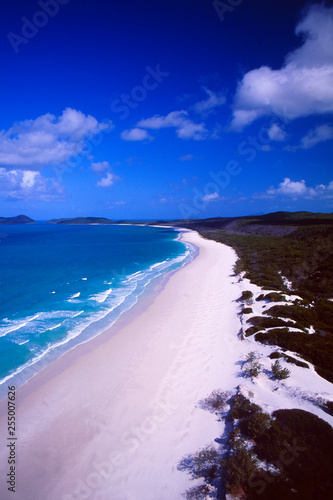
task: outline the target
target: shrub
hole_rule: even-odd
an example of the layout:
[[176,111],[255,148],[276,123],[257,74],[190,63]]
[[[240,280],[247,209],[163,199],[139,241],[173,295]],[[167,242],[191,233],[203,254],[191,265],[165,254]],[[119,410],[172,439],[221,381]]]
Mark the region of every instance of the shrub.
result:
[[226,469],[226,488],[228,493],[236,492],[241,488],[246,487],[250,479],[257,471],[257,461],[252,451],[248,449],[243,440],[237,440],[234,445],[233,452],[229,457],[221,462],[222,467]]
[[255,413],[246,420],[242,426],[242,430],[244,434],[252,439],[256,440],[265,432],[268,430],[271,424],[271,420],[270,415],[260,411]]
[[276,359],[282,357],[283,355],[277,351],[275,351],[271,353],[269,357],[271,358],[269,359]]
[[248,291],[243,291],[241,295],[241,298],[244,300],[248,300],[253,298],[253,294],[252,292],[247,290]]
[[193,479],[205,478],[210,480],[214,479],[217,473],[219,460],[219,455],[217,451],[213,446],[207,446],[196,453],[183,458],[178,465],[177,469],[181,471],[187,471],[191,475]]
[[195,486],[186,491],[186,499],[189,500],[205,500],[208,498],[216,498],[216,495],[213,497],[210,495],[215,492],[215,488],[212,486],[208,484],[205,484],[201,485]]
[[201,408],[205,409],[213,413],[222,410],[226,403],[226,402],[230,395],[230,393],[220,390],[214,390],[209,396],[202,401],[200,403]]
[[[254,326],[256,326],[260,328],[260,329],[269,328],[282,327],[287,326],[293,327],[297,326],[293,323],[289,321],[285,321],[282,319],[274,317],[260,316],[254,316],[249,319],[248,322]],[[264,314],[269,314],[269,310],[264,312]]]
[[265,300],[269,300],[271,302],[285,302],[286,300],[284,296],[283,295],[276,292],[272,292],[268,294],[264,297]]
[[327,400],[324,404],[323,407],[324,411],[325,411],[329,414],[333,416],[333,401],[331,401]]
[[250,377],[256,377],[260,374],[262,370],[262,366],[259,361],[258,357],[254,351],[252,351],[247,355],[245,363],[246,363],[245,369],[243,366],[243,372],[245,376]]
[[305,368],[309,368],[308,364],[304,362],[298,360],[286,354],[285,353],[284,358],[288,363],[295,364],[297,366]]
[[251,402],[251,401],[241,394],[236,394],[233,399],[231,404],[230,419],[240,419],[248,417],[261,410],[260,406],[256,405],[256,404]]
[[251,326],[253,327],[250,327],[246,330],[244,334],[246,336],[244,337],[248,337],[256,333],[260,330],[260,328],[255,326]]
[[245,308],[240,312],[243,314],[251,314],[253,312],[252,308],[248,307],[246,308]]
[[274,377],[278,379],[285,379],[289,377],[291,372],[286,368],[282,368],[280,363],[279,360],[276,360],[271,366],[273,374]]

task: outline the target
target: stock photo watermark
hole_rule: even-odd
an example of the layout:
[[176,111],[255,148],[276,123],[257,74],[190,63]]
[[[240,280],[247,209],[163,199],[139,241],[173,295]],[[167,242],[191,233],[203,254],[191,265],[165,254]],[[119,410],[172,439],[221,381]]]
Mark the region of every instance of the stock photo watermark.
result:
[[29,18],[25,16],[21,17],[22,24],[21,29],[21,33],[19,34],[12,32],[8,32],[7,37],[15,53],[18,54],[21,44],[25,45],[29,43],[29,41],[36,37],[40,30],[46,26],[49,22],[50,18],[54,18],[60,11],[60,7],[68,4],[72,0],[38,0],[38,6],[42,9],[37,11]]
[[[111,105],[111,109],[115,114],[120,114],[119,118],[124,121],[129,115],[131,109],[135,109],[138,105],[146,99],[148,92],[156,89],[170,73],[161,70],[159,63],[154,68],[149,65],[145,67],[146,73],[143,78],[141,84],[134,87],[128,94],[122,93],[119,98],[114,100]],[[77,144],[76,152],[68,158],[65,164],[54,166],[53,170],[59,178],[63,173],[70,173],[81,164],[84,158],[89,158],[93,152],[93,148],[100,146],[104,139],[104,134],[109,134],[115,129],[111,119],[106,118],[100,122],[104,125],[98,132],[89,139],[85,140],[84,144],[81,143]]]
[[[276,467],[281,470],[284,466],[288,466],[294,463],[299,456],[301,452],[305,451],[306,448],[297,444],[297,439],[293,438],[292,444],[285,442],[282,443],[284,448],[280,453]],[[264,493],[267,487],[267,485],[273,483],[276,479],[276,477],[267,473],[263,469],[257,474],[253,475],[249,480],[247,485],[252,489],[256,488],[256,494],[260,495]],[[244,495],[244,500],[251,497]]]
[[[156,403],[150,415],[142,420],[141,424],[130,426],[129,430],[121,435],[122,450],[111,451],[109,455],[100,461],[95,459],[91,466],[91,472],[83,479],[78,477],[71,493],[62,494],[61,500],[87,500],[91,498],[97,499],[99,495],[97,491],[105,485],[107,480],[111,478],[116,472],[127,465],[131,457],[135,454],[142,444],[146,442],[157,430],[160,424],[164,422],[177,410],[177,406],[171,404],[168,398],[164,398]],[[171,386],[169,390],[174,390]]]
[[148,92],[155,90],[170,74],[170,73],[160,70],[160,63],[154,69],[149,66],[145,66],[146,73],[143,78],[141,84],[133,87],[130,93],[126,94],[122,93],[119,98],[114,100],[111,105],[111,109],[114,113],[119,114],[119,118],[122,120],[126,119],[129,115],[131,109],[135,109],[142,102],[146,99]]
[[235,8],[242,4],[244,0],[227,0],[223,1],[219,0],[215,0],[212,4],[215,10],[218,15],[221,22],[225,21],[225,15],[231,13],[235,10]]
[[[188,219],[197,216],[206,208],[211,201],[219,199],[222,191],[228,187],[233,177],[237,176],[244,170],[238,160],[230,160],[225,164],[225,168],[217,172],[209,171],[210,182],[209,180],[200,191],[197,187],[192,189],[193,196],[190,204],[181,202],[178,206],[182,219]],[[237,154],[245,159],[247,163],[253,162],[256,158],[259,152],[265,151],[269,150],[270,144],[274,141],[270,136],[270,129],[275,125],[282,130],[282,126],[278,125],[276,118],[272,118],[268,126],[262,127],[256,136],[250,135],[237,146]]]

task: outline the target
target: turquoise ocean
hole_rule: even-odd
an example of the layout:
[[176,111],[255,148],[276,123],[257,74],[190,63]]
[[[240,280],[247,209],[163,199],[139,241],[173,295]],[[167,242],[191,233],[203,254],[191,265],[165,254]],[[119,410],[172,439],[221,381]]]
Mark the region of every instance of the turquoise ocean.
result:
[[1,226],[0,231],[0,399],[5,397],[8,385],[20,386],[36,373],[76,345],[85,342],[99,334],[114,323],[122,313],[130,309],[139,299],[142,294],[149,292],[165,274],[176,270],[192,260],[195,254],[195,247],[179,241],[179,231],[169,228],[127,225],[58,225],[39,223],[30,225]]

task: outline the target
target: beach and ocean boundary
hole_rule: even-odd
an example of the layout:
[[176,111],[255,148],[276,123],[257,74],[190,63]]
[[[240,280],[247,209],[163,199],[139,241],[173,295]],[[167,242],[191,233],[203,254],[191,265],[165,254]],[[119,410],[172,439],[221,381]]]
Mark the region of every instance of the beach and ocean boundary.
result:
[[[190,483],[186,475],[177,470],[177,464],[183,456],[209,443],[219,434],[218,425],[213,416],[196,407],[198,401],[220,386],[222,380],[233,375],[232,341],[237,335],[239,323],[235,301],[238,297],[237,287],[232,286],[232,271],[236,258],[234,250],[218,243],[202,239],[196,232],[183,233],[182,239],[200,248],[198,256],[188,265],[173,274],[151,304],[137,304],[130,312],[131,318],[122,318],[111,329],[68,353],[48,367],[19,389],[17,396],[16,418],[17,424],[17,457],[16,496],[19,500],[88,499],[162,499],[179,498]],[[2,405],[1,436],[5,436],[6,423],[6,407]],[[6,450],[1,446],[1,464],[6,462]],[[13,494],[5,489],[2,476],[2,491],[7,499]]]
[[[7,276],[2,284],[3,290],[2,301],[6,303],[2,311],[0,331],[1,350],[0,401],[7,397],[7,386],[20,387],[39,372],[79,344],[85,343],[107,330],[126,312],[130,310],[139,299],[143,305],[173,272],[191,261],[197,250],[193,245],[180,243],[181,232],[178,228],[164,227],[160,230],[141,224],[142,228],[132,224],[126,224],[130,234],[134,230],[130,251],[120,255],[120,261],[117,260],[117,253],[121,247],[122,236],[129,237],[127,232],[117,231],[123,224],[108,225],[102,224],[77,224],[70,236],[77,237],[76,229],[85,233],[81,238],[82,252],[77,256],[78,247],[68,242],[68,230],[71,226],[56,226],[59,241],[64,240],[68,243],[58,245],[57,254],[48,256],[48,262],[34,261],[33,257],[26,262],[14,294]],[[136,249],[137,238],[147,239],[147,230],[158,240],[161,233],[169,233],[170,239],[166,246],[167,250],[161,251],[152,244],[145,250],[146,262],[141,263],[142,255],[137,258]],[[90,238],[97,230],[94,255],[101,255],[102,259],[91,264],[86,256],[86,245],[90,248]],[[4,256],[5,267],[16,269],[15,253],[9,259]],[[109,244],[109,228],[115,242],[120,238],[120,245],[114,247]],[[48,226],[44,224],[37,224],[36,229],[37,237]],[[59,270],[52,273],[43,272],[43,265]],[[180,250],[175,252],[169,247],[172,240]],[[32,236],[28,233],[26,243],[28,247]],[[14,272],[11,281],[17,282]],[[72,259],[77,261],[72,267],[70,263]],[[20,251],[24,253],[26,249],[24,244]],[[45,249],[41,244],[41,255]],[[41,272],[30,272],[39,268]],[[149,259],[149,255],[153,255],[153,259]],[[99,231],[105,229],[104,234]],[[62,266],[62,259],[66,262]]]

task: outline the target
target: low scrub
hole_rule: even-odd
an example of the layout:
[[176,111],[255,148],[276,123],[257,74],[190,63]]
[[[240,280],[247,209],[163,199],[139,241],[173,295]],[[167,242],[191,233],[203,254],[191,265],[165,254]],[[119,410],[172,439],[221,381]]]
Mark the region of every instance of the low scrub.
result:
[[253,350],[252,352],[251,352],[247,355],[246,360],[244,364],[242,369],[243,373],[246,377],[250,377],[254,378],[258,376],[261,372],[262,370],[262,366],[257,355]]
[[271,366],[272,371],[273,375],[276,379],[280,379],[280,380],[289,378],[291,371],[286,368],[282,368],[281,364],[280,364],[279,360],[276,360]]

